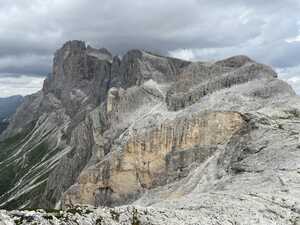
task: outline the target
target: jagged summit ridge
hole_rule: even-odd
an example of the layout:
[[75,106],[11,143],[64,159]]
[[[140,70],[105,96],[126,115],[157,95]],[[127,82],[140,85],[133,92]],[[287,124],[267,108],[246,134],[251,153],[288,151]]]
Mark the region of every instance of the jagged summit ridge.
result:
[[[242,223],[247,219],[247,224],[292,224],[297,220],[299,188],[298,166],[300,162],[299,149],[299,121],[300,109],[299,98],[288,84],[278,79],[276,73],[268,66],[256,62],[246,56],[236,56],[216,62],[191,62],[162,56],[139,50],[131,50],[120,59],[105,49],[94,49],[80,41],[70,41],[55,53],[52,75],[46,80],[42,91],[26,98],[2,136],[0,162],[0,177],[10,177],[5,185],[0,183],[0,205],[7,209],[35,207],[51,208],[72,207],[78,204],[87,204],[99,207],[133,204],[133,208],[116,208],[116,212],[126,222],[131,223],[131,213],[138,213],[141,221],[147,217],[153,225],[158,220],[162,225],[163,216],[174,224],[191,223],[208,224],[225,223]],[[153,210],[148,217],[144,215],[149,206]],[[109,219],[105,212],[103,220]],[[13,171],[8,176],[5,171]],[[283,204],[279,199],[285,199]]]

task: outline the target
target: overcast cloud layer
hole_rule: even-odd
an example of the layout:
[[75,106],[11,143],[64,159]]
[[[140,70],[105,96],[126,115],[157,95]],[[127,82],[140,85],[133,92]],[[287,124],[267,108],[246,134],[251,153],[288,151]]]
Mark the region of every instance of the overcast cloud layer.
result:
[[289,81],[300,94],[300,12],[300,0],[294,0],[176,0],[88,0],[0,0],[0,96],[6,96],[14,94],[27,94],[37,91],[41,86],[43,77],[51,72],[52,56],[55,50],[68,40],[77,39],[84,40],[96,47],[105,47],[109,49],[115,54],[123,53],[129,49],[139,48],[173,56],[193,60],[202,60],[219,59],[238,54],[245,54],[261,62],[272,65],[279,73],[282,78]]

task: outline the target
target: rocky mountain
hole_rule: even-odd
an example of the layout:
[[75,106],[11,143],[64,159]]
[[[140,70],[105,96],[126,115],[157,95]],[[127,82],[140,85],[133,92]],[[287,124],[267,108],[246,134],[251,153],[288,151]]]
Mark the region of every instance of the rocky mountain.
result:
[[41,91],[26,98],[11,120],[9,126],[1,135],[0,150],[0,208],[7,209],[45,208],[37,211],[0,211],[0,219],[7,224],[197,224],[271,224],[300,225],[300,99],[288,84],[278,79],[276,73],[268,66],[256,62],[245,56],[237,56],[214,62],[190,62],[132,49],[121,58],[112,56],[107,49],[94,49],[80,41],[70,41],[55,53],[52,75],[47,78]]
[[8,125],[8,120],[10,116],[14,114],[17,108],[23,101],[23,97],[21,96],[10,96],[12,97],[0,98],[0,134],[5,130]]

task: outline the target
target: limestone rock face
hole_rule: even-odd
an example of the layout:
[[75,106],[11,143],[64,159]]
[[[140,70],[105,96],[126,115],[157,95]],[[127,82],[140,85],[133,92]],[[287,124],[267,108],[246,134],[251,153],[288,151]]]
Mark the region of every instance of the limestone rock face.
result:
[[[163,123],[158,127],[150,128],[143,133],[133,132],[122,147],[121,151],[115,151],[108,155],[99,163],[84,170],[79,177],[78,184],[75,184],[65,195],[65,201],[66,206],[70,206],[78,204],[109,205],[110,206],[125,203],[147,189],[166,184],[167,180],[171,181],[184,176],[183,175],[184,164],[186,160],[191,164],[195,161],[204,161],[211,156],[216,148],[210,148],[213,146],[224,145],[231,137],[236,132],[242,127],[244,122],[242,117],[238,113],[232,112],[215,112],[202,115],[194,115],[189,118],[177,118],[172,121],[167,121]],[[168,173],[172,173],[172,180]],[[185,150],[189,153],[184,154]]]
[[[0,138],[0,207],[8,209],[25,208],[64,208],[65,212],[25,211],[0,211],[0,221],[9,224],[174,224],[270,224],[294,225],[299,222],[300,202],[300,178],[299,174],[300,156],[299,140],[300,130],[300,99],[288,84],[278,79],[276,73],[268,66],[260,64],[245,56],[236,56],[216,62],[189,62],[162,56],[139,50],[131,50],[121,58],[110,54],[107,49],[95,49],[79,41],[70,41],[55,53],[52,75],[46,80],[42,91],[26,98],[10,121],[9,125]],[[78,208],[77,204],[92,206]]]
[[43,89],[45,93],[54,93],[55,97],[59,99],[66,108],[69,115],[74,116],[77,112],[79,108],[85,108],[90,104],[96,105],[100,102],[104,100],[108,90],[110,80],[111,58],[110,53],[103,50],[92,49],[91,47],[86,47],[84,42],[76,41],[68,42],[61,49],[57,51],[54,58],[52,75],[46,81]]

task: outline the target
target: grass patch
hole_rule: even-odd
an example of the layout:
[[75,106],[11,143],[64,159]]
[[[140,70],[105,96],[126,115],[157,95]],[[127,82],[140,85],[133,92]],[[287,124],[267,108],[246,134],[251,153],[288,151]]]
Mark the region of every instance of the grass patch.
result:
[[30,200],[30,206],[28,207],[37,208],[38,206],[38,204],[41,199],[40,198],[46,187],[47,182],[45,182],[40,185],[36,187],[32,190],[28,192],[9,202],[4,206],[4,209],[8,210],[12,210],[17,209],[27,201]]
[[16,176],[16,167],[12,164],[10,165],[5,167],[1,170],[0,175],[0,194],[3,194],[10,190],[12,188],[13,188],[17,174]]
[[42,158],[47,154],[48,150],[48,145],[44,142],[43,142],[31,150],[27,155],[27,163],[29,164],[29,168],[30,167],[40,162],[41,162]]
[[18,146],[22,144],[23,139],[26,137],[27,133],[23,132],[17,134],[2,141],[0,141],[0,161],[4,160],[14,153],[14,152]]
[[137,209],[133,208],[133,214],[132,221],[132,225],[141,225],[141,223],[138,217],[138,213]]

